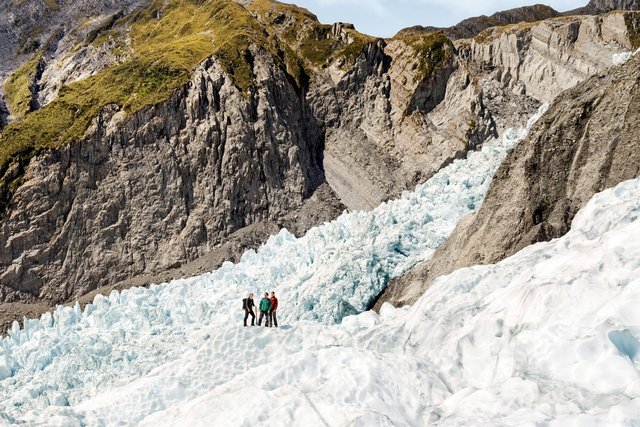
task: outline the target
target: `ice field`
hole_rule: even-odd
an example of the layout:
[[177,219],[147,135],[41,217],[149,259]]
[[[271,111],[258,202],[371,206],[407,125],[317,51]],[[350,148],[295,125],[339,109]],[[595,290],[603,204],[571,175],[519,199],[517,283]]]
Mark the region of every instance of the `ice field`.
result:
[[[633,180],[596,196],[574,221],[571,232],[563,238],[532,246],[496,265],[466,268],[438,280],[413,307],[398,310],[386,305],[380,316],[370,312],[345,318],[340,326],[301,322],[286,330],[215,328],[201,347],[173,364],[167,365],[115,392],[96,396],[75,409],[56,412],[75,420],[80,413],[89,424],[95,420],[115,422],[122,413],[148,426],[167,425],[468,425],[640,425],[640,236],[640,180]],[[168,409],[147,415],[155,405],[165,405]]]
[[[412,308],[395,309],[386,305],[380,316],[364,311],[389,281],[426,258],[445,240],[461,217],[479,207],[494,172],[510,148],[522,138],[537,116],[523,129],[486,144],[482,150],[452,164],[412,192],[373,211],[346,214],[298,239],[284,231],[270,239],[259,251],[246,253],[240,262],[201,276],[98,298],[83,310],[66,308],[15,328],[0,343],[0,422],[51,425],[332,425],[518,424],[540,422],[560,425],[640,422],[640,382],[638,376],[640,324],[640,283],[637,279],[640,262],[640,180],[630,181],[596,196],[576,218],[571,233],[559,240],[530,247],[497,265],[464,269],[438,280]],[[282,329],[242,328],[241,298],[253,290],[257,299],[265,290],[275,290],[280,300]]]

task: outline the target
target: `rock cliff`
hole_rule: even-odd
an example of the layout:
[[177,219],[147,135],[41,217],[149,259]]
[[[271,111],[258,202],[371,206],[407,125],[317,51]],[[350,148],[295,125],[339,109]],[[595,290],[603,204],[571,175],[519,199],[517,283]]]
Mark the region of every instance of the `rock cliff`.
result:
[[445,244],[434,254],[433,258],[392,283],[378,300],[377,308],[385,301],[398,305],[411,304],[421,295],[433,279],[462,267],[497,262],[534,243],[562,236],[569,230],[573,218],[592,196],[625,180],[637,177],[640,173],[640,144],[636,131],[640,123],[640,57],[635,57],[626,64],[590,78],[579,86],[563,93],[534,127],[528,138],[513,150],[498,171],[488,192],[486,200],[478,212],[462,221]]
[[[507,128],[524,124],[542,103],[550,102],[563,91],[574,86],[590,76],[611,66],[614,54],[634,49],[634,35],[638,27],[636,12],[591,16],[560,17],[530,24],[523,23],[488,29],[473,39],[455,41],[452,47],[443,42],[442,61],[436,72],[424,79],[413,71],[421,66],[415,59],[424,47],[424,35],[406,35],[372,44],[364,60],[348,72],[331,65],[320,74],[308,95],[312,107],[326,127],[324,167],[328,182],[349,209],[370,209],[427,179],[448,162],[481,145],[487,138],[496,136]],[[426,45],[436,53],[437,40],[431,39]]]
[[585,7],[570,12],[568,13],[589,14],[597,14],[615,10],[640,10],[640,1],[636,0],[591,0]]
[[[491,27],[502,26],[524,22],[534,22],[556,17],[561,15],[561,13],[548,6],[541,4],[521,7],[498,12],[489,16],[483,15],[466,19],[453,26],[448,28],[415,26],[401,30],[399,34],[409,34],[417,32],[426,32],[443,31],[446,35],[452,39],[462,39],[475,37],[483,31]],[[609,11],[614,9],[601,10],[604,12]]]
[[172,96],[168,101],[128,117],[117,107],[104,110],[83,139],[57,150],[45,152],[33,158],[20,186],[13,196],[0,234],[1,262],[5,267],[0,277],[1,284],[54,301],[81,294],[98,286],[124,279],[129,276],[174,267],[206,253],[233,231],[262,220],[276,220],[302,204],[322,182],[322,142],[309,124],[302,100],[294,88],[266,55],[255,51],[255,76],[259,89],[247,101],[214,60],[206,61],[196,69],[189,85]]
[[[145,0],[125,0],[121,1],[105,0],[80,0],[76,1],[60,0],[40,0],[36,1],[0,0],[0,10],[3,14],[0,23],[0,82],[4,82],[12,72],[28,60],[37,52],[44,52],[50,56],[57,51],[61,52],[96,33],[109,22],[110,18],[115,15],[128,13],[149,1]],[[0,84],[0,130],[10,120],[3,89]]]

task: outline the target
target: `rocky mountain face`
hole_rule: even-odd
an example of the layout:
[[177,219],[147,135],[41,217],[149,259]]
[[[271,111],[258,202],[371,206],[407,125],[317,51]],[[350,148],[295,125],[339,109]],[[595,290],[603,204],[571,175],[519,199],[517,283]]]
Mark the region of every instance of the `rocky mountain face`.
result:
[[[401,30],[399,34],[409,34],[419,32],[427,32],[442,31],[450,38],[455,40],[475,37],[483,31],[491,27],[502,26],[524,22],[534,22],[560,16],[561,13],[546,5],[539,4],[531,6],[526,6],[498,12],[490,16],[483,15],[466,19],[455,25],[447,28],[437,27],[425,27],[418,25]],[[615,9],[607,9],[602,11],[604,12]]]
[[417,267],[405,276],[392,282],[377,303],[378,308],[384,301],[399,305],[410,304],[422,295],[432,280],[462,267],[481,264],[495,263],[536,242],[547,241],[564,235],[569,229],[573,218],[592,196],[625,180],[635,178],[640,175],[640,144],[636,130],[640,124],[640,57],[635,57],[626,64],[590,78],[577,87],[563,93],[534,127],[527,138],[511,152],[494,177],[485,202],[478,212],[462,221],[445,244],[437,250],[432,259]]
[[[301,235],[310,227],[336,217],[344,209],[370,209],[429,178],[442,167],[510,127],[522,125],[543,102],[552,102],[559,94],[612,65],[613,55],[636,48],[637,14],[631,12],[555,18],[539,22],[487,29],[471,39],[453,41],[442,33],[406,32],[386,41],[360,34],[349,24],[324,25],[304,9],[267,0],[171,1],[92,4],[88,0],[78,12],[65,2],[36,4],[15,1],[10,19],[1,21],[0,31],[12,35],[14,42],[1,41],[4,63],[4,129],[0,135],[0,301],[59,303],[119,282],[142,283],[209,268],[263,241],[270,233],[284,226]],[[48,30],[32,33],[34,43],[14,43],[34,28],[25,23],[29,15]]]
[[584,7],[572,12],[572,13],[595,14],[603,13],[614,10],[640,10],[640,1],[636,0],[592,0]]
[[[243,53],[250,66],[251,88],[242,87],[240,71],[230,72],[228,62],[210,55],[189,72],[187,82],[167,92],[167,99],[144,105],[136,111],[108,99],[77,137],[54,149],[29,148],[27,160],[19,150],[3,169],[4,199],[0,230],[0,297],[6,301],[46,300],[52,304],[140,274],[152,274],[175,268],[220,247],[236,232],[250,225],[270,230],[284,226],[298,233],[337,216],[342,208],[324,182],[322,126],[312,114],[297,82],[263,45],[250,42]],[[34,111],[17,114],[2,135],[4,154],[32,128],[46,127],[53,113],[66,117],[58,111],[85,94],[97,92],[99,83],[113,84],[129,76],[118,74],[100,82],[100,77],[115,68],[136,65],[135,39],[121,35],[136,23],[163,19],[155,6],[131,17],[123,16],[93,35],[94,41],[69,50],[35,54],[45,69],[37,73],[37,89],[27,96],[42,101]],[[162,67],[151,74],[143,69],[141,95],[164,83],[156,73],[167,73],[171,79],[180,77]],[[238,13],[240,18],[249,16],[249,12],[230,2],[218,2],[213,12]],[[184,8],[164,9],[166,19],[183,19]],[[255,242],[248,237],[234,247],[233,256]],[[74,119],[59,130],[61,136],[81,123]],[[269,233],[256,232],[264,241]],[[66,98],[70,90],[76,90],[72,99]],[[98,97],[89,99],[89,103],[102,102]],[[90,103],[75,108],[94,108]],[[77,86],[91,80],[89,87]]]
[[[148,0],[125,0],[121,1],[105,0],[81,0],[77,1],[55,0],[24,1],[20,0],[0,0],[0,10],[3,14],[0,23],[0,81],[4,82],[11,72],[30,59],[37,51],[51,56],[57,51],[65,50],[87,38],[109,23],[113,15],[123,15],[144,4]],[[0,130],[10,120],[3,89],[0,84]]]
[[634,49],[633,35],[638,27],[635,13],[624,14],[613,13],[601,16],[579,16],[555,18],[531,24],[526,23],[489,29],[472,39],[460,40],[453,43],[453,50],[436,73],[419,83],[412,76],[416,51],[411,36],[388,40],[372,46],[368,59],[349,72],[338,72],[330,65],[307,95],[326,125],[324,167],[328,182],[349,209],[370,209],[427,179],[443,166],[512,126],[522,125],[544,102],[551,102],[560,93],[612,65],[614,54]]
[[215,61],[206,61],[195,70],[190,84],[172,96],[170,100],[129,117],[116,108],[105,109],[83,139],[57,150],[45,152],[35,157],[26,172],[23,183],[13,197],[1,234],[2,262],[6,267],[0,277],[2,285],[17,284],[14,289],[53,300],[83,293],[96,286],[119,281],[136,272],[157,271],[177,266],[209,251],[232,231],[262,220],[275,220],[298,208],[322,182],[322,142],[309,123],[302,101],[291,84],[269,59],[257,52],[254,71],[259,89],[247,103]]

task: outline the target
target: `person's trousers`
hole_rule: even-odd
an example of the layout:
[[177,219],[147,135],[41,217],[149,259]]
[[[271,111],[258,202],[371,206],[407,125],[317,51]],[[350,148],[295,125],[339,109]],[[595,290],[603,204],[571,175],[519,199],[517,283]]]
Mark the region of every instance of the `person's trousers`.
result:
[[268,312],[264,311],[260,311],[260,315],[258,321],[258,326],[261,326],[262,322],[262,319],[265,318],[265,326],[269,327],[269,321],[270,317]]
[[251,310],[245,310],[244,323],[245,328],[247,325],[247,320],[250,314],[251,318],[251,326],[254,326],[255,324],[255,315],[253,311]]
[[276,315],[276,311],[273,311],[269,312],[269,326],[273,326],[278,327],[277,317]]

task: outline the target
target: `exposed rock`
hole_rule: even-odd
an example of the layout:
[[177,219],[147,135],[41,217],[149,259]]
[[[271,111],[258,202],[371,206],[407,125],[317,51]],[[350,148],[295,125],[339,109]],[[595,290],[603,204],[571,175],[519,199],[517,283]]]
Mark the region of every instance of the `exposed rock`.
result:
[[538,4],[537,5],[521,7],[499,12],[489,16],[484,15],[470,18],[464,20],[454,26],[446,28],[416,26],[407,28],[400,31],[397,35],[409,34],[419,32],[427,32],[442,31],[449,37],[454,40],[474,37],[490,27],[501,26],[526,22],[534,22],[560,16],[561,14],[549,6]]
[[444,99],[449,78],[455,68],[453,46],[447,46],[441,48],[447,50],[445,62],[431,74],[421,79],[416,77],[416,73],[409,71],[416,60],[413,49],[402,41],[395,41],[387,46],[381,40],[370,46],[363,60],[358,62],[354,68],[335,80],[328,78],[312,87],[309,96],[313,109],[326,126],[324,160],[324,167],[329,184],[338,194],[345,205],[352,210],[369,209],[426,179],[438,170],[441,165],[466,146],[455,141],[440,145],[431,143],[429,123],[423,118]]
[[277,221],[300,206],[322,182],[322,143],[315,125],[298,93],[268,56],[256,50],[255,74],[258,88],[247,101],[213,59],[206,61],[194,74],[190,85],[177,93],[168,101],[129,117],[115,109],[103,113],[84,140],[58,150],[41,154],[31,162],[22,185],[14,195],[0,229],[0,284],[33,294],[52,302],[60,302],[100,286],[140,274],[150,274],[183,264],[211,250],[233,231],[259,221]]
[[130,49],[130,40],[126,34],[120,34],[116,37],[111,35],[106,42],[95,45],[88,44],[71,53],[67,54],[66,47],[60,47],[60,51],[53,52],[46,57],[47,64],[37,81],[39,86],[36,97],[39,106],[44,106],[54,100],[63,86],[89,77],[98,73],[103,70],[128,58],[128,53]]
[[377,302],[376,308],[386,301],[396,305],[411,304],[423,293],[433,279],[462,267],[497,262],[534,243],[562,236],[569,230],[572,219],[594,194],[640,174],[640,142],[637,137],[637,130],[640,125],[640,57],[635,57],[625,65],[613,68],[610,72],[592,77],[577,87],[562,94],[530,132],[529,137],[513,150],[499,169],[489,189],[486,200],[478,212],[459,223],[452,235],[430,260],[418,266],[405,276],[393,281]]
[[8,123],[8,119],[10,114],[6,104],[2,90],[0,90],[0,132]]
[[[232,233],[224,239],[222,243],[202,256],[178,267],[147,274],[130,277],[118,282],[99,287],[91,292],[69,299],[66,305],[74,305],[76,301],[83,307],[92,301],[97,294],[108,295],[111,291],[127,289],[134,286],[147,286],[153,283],[164,283],[174,279],[199,275],[216,269],[225,262],[237,262],[245,251],[249,249],[257,250],[268,238],[285,228],[298,236],[303,235],[310,227],[332,220],[343,211],[344,206],[340,204],[330,187],[325,183],[316,189],[313,195],[304,201],[302,207],[286,215],[278,221],[267,220],[252,224]],[[0,301],[4,301],[0,306],[0,335],[7,331],[15,320],[22,321],[22,316],[29,318],[36,318],[53,309],[51,305],[31,295],[0,286]]]
[[613,64],[613,55],[633,49],[625,15],[616,13],[597,17],[585,16],[552,19],[536,23],[491,29],[471,41],[463,40],[455,43],[456,50],[435,74],[424,80],[416,79],[416,51],[409,36],[372,44],[364,59],[348,72],[333,65],[318,77],[308,96],[315,113],[326,125],[324,165],[328,182],[350,210],[370,209],[429,178],[443,166],[510,127],[523,125],[542,103],[551,101],[563,91]]
[[[28,59],[35,51],[44,48],[48,49],[57,44],[63,36],[70,35],[61,43],[68,43],[75,44],[111,16],[120,11],[129,11],[147,3],[147,0],[42,0],[34,1],[0,0],[0,9],[3,15],[0,21],[0,59],[0,80],[4,80],[9,72],[13,70]],[[67,34],[74,29],[74,35]]]
[[640,0],[592,0],[584,7],[566,13],[575,14],[598,14],[616,10],[640,10]]
[[632,50],[631,33],[627,27],[627,16],[638,17],[638,12],[627,12],[626,14],[614,13],[598,16],[579,16],[551,19],[537,23],[489,29],[470,42],[458,42],[459,56],[467,59],[468,68],[474,73],[484,95],[483,101],[496,123],[499,132],[517,123],[524,124],[541,103],[553,101],[562,91],[573,87],[590,76],[613,65],[613,54]]
[[[508,127],[522,124],[540,104],[612,64],[612,55],[631,49],[625,16],[577,17],[487,31],[475,40],[452,42],[441,34],[416,34],[380,41],[357,33],[350,24],[322,25],[307,11],[278,3],[242,2],[252,11],[240,14],[278,47],[253,45],[238,58],[212,55],[191,74],[189,83],[164,99],[130,115],[117,105],[106,105],[82,139],[56,149],[41,149],[30,161],[9,163],[1,178],[14,185],[7,209],[0,213],[0,293],[5,301],[53,303],[72,299],[93,289],[159,281],[216,267],[223,258],[234,259],[245,249],[256,245],[283,225],[298,234],[339,214],[345,204],[349,209],[369,209],[429,178],[439,169]],[[126,25],[114,25],[115,4],[107,2],[90,13],[87,27],[54,33],[42,50],[44,69],[34,83],[33,99],[43,105],[56,102],[61,88],[80,85],[128,57],[131,48]],[[42,108],[30,117],[49,111]]]

